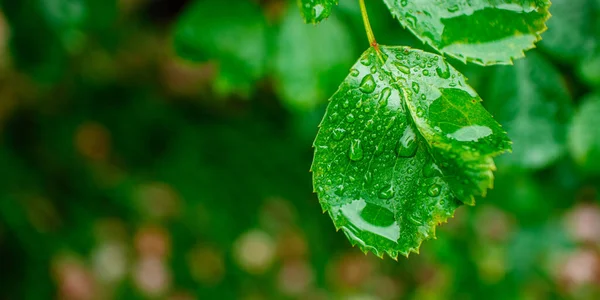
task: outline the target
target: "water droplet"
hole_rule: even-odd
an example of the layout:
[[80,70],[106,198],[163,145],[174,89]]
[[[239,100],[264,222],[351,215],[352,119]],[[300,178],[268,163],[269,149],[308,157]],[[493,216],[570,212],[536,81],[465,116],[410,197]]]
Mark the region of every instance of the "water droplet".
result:
[[330,115],[330,119],[331,121],[335,121],[339,119],[339,114],[336,112],[335,112]]
[[472,141],[475,142],[492,134],[492,130],[488,126],[474,125],[466,126],[459,129],[454,132],[446,135],[448,137],[463,142],[468,142]]
[[407,5],[407,0],[401,0],[401,2],[400,2],[403,7]]
[[391,96],[391,90],[388,86],[381,91],[379,102],[379,106],[382,107],[387,106],[389,97]]
[[364,176],[365,183],[367,183],[367,184],[371,182],[372,178],[373,177],[371,172],[369,171],[367,171]]
[[440,194],[441,188],[438,184],[434,184],[430,186],[427,192],[429,196],[434,197],[438,196]]
[[363,156],[364,156],[363,151],[360,140],[356,139],[351,142],[350,147],[349,154],[349,158],[354,161],[358,161],[362,160]]
[[375,156],[379,156],[383,153],[384,147],[383,145],[378,145],[375,147],[374,154]]
[[353,69],[350,70],[350,75],[354,77],[357,77],[359,75],[359,71],[358,70],[353,68]]
[[423,75],[428,76],[429,76],[429,70],[425,69],[422,71],[422,73]]
[[424,113],[424,110],[420,107],[418,107],[417,110],[417,116],[419,117],[423,117]]
[[425,164],[424,168],[423,169],[423,176],[427,178],[429,178],[439,176],[441,175],[441,171],[438,166],[434,163],[430,161],[429,163]]
[[372,130],[373,128],[374,121],[372,120],[368,120],[365,124],[365,128],[368,130]]
[[346,109],[349,107],[349,100],[346,99],[342,104],[342,106],[345,110]]
[[364,110],[365,113],[369,113],[371,110],[371,108],[369,107],[365,107]]
[[401,72],[408,75],[409,73],[410,75],[410,68],[407,66],[403,64],[398,61],[394,61],[392,64]]
[[388,184],[385,184],[380,190],[378,194],[379,198],[384,199],[389,199],[393,197],[394,195],[394,190],[392,186]]
[[312,14],[313,15],[313,19],[317,20],[320,19],[321,16],[325,8],[322,4],[318,4],[314,6]]
[[332,135],[333,139],[337,141],[338,141],[342,140],[344,136],[346,131],[344,129],[340,128],[337,128],[333,130]]
[[439,77],[444,79],[448,79],[450,76],[450,71],[449,66],[447,62],[443,61],[441,64],[440,63],[436,69],[436,72]]
[[373,76],[370,74],[369,74],[364,77],[363,78],[360,84],[360,90],[364,93],[372,93],[375,89],[376,85],[374,81]]
[[356,104],[356,106],[357,110],[359,108],[363,105],[363,103],[362,99],[359,99]]
[[402,136],[398,142],[396,149],[398,156],[403,157],[411,157],[416,154],[417,146],[416,135],[413,130],[411,126],[407,126]]
[[339,185],[335,190],[334,193],[338,196],[342,197],[343,196],[345,187],[343,185]]
[[420,87],[418,83],[417,82],[413,82],[412,84],[412,88],[415,93],[419,93]]
[[350,115],[349,113],[346,117],[346,121],[349,123],[353,123],[355,121],[355,117],[354,115],[350,113]]
[[449,12],[453,13],[459,10],[459,6],[457,4],[450,6],[448,9]]
[[421,94],[420,98],[423,100],[427,99],[426,98],[425,94]]
[[394,216],[393,212],[385,207],[366,202],[364,199],[359,199],[343,205],[339,209],[335,208],[333,210],[337,219],[341,214],[344,219],[348,221],[345,225],[341,227],[344,232],[360,243],[366,243],[360,239],[365,236],[364,233],[373,234],[391,241],[397,243],[400,237],[400,227]]
[[372,64],[371,58],[368,55],[366,56],[361,57],[360,61],[364,66],[368,66]]
[[415,16],[407,13],[406,15],[405,13],[405,18],[410,25],[410,27],[415,27],[417,22],[417,20]]

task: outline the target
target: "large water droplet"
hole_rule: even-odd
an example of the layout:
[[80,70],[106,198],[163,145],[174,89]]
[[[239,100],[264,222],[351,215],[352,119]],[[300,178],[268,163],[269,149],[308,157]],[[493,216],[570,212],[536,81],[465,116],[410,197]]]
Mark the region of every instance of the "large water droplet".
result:
[[378,194],[379,198],[384,199],[389,199],[393,197],[394,195],[394,190],[392,186],[388,184],[385,184],[380,190]]
[[344,129],[340,128],[337,128],[333,130],[332,135],[333,139],[337,141],[338,141],[342,140],[344,136],[346,131]]
[[337,209],[333,209],[335,214],[344,218],[349,222],[341,228],[355,240],[361,241],[360,239],[366,233],[377,235],[396,243],[400,237],[400,227],[394,216],[393,212],[384,207],[368,203],[364,199],[359,199],[346,204]]
[[382,107],[387,106],[389,97],[391,96],[391,89],[388,87],[387,87],[382,90],[380,95],[379,106]]
[[372,75],[371,74],[367,74],[369,75],[364,76],[360,84],[360,90],[364,93],[372,93],[375,89],[376,85]]
[[359,161],[363,159],[364,153],[363,155],[363,150],[361,145],[361,141],[357,139],[356,139],[351,142],[349,152],[349,158],[354,161]]
[[450,76],[450,71],[448,63],[444,61],[441,62],[443,63],[438,64],[438,67],[436,68],[436,72],[439,77],[444,79],[448,79]]
[[365,56],[361,57],[360,61],[364,66],[368,66],[372,64],[372,62],[370,56],[366,55],[368,56]]
[[411,157],[415,155],[417,147],[416,135],[411,126],[407,126],[402,136],[398,142],[397,149],[396,147],[398,156],[403,157]]
[[409,73],[410,75],[410,68],[407,66],[403,64],[398,61],[394,61],[392,64],[401,72],[408,75]]
[[430,186],[427,192],[429,196],[434,197],[438,196],[440,194],[441,188],[438,184],[434,184]]
[[492,131],[488,126],[474,125],[469,126],[463,127],[450,134],[447,134],[447,138],[448,137],[455,139],[462,142],[477,141],[488,136],[492,134]]

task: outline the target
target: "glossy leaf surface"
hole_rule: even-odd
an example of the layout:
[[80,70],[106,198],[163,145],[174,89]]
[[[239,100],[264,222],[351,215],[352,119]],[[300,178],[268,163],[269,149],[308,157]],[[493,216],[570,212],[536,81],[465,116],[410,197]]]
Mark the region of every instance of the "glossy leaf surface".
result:
[[577,163],[585,170],[589,171],[598,170],[600,167],[600,117],[600,95],[596,94],[582,98],[583,103],[578,112],[574,117],[570,128],[569,143],[571,154]]
[[297,0],[300,10],[305,22],[310,23],[317,23],[323,20],[329,16],[333,7],[338,4],[338,0]]
[[394,258],[399,254],[405,255],[417,251],[421,241],[434,237],[436,224],[446,221],[461,203],[474,204],[474,196],[484,195],[492,183],[494,166],[492,157],[510,149],[510,142],[503,129],[480,104],[481,99],[466,83],[464,77],[437,55],[404,47],[381,47],[379,54],[373,47],[366,51],[352,68],[349,75],[332,97],[315,142],[315,156],[312,169],[314,186],[324,210],[329,212],[337,228],[341,228],[353,243],[380,256],[385,253]]
[[559,72],[546,60],[536,53],[529,53],[527,58],[516,62],[514,66],[505,66],[497,67],[492,78],[490,92],[486,103],[489,110],[506,129],[514,143],[513,154],[500,158],[499,163],[525,169],[537,169],[545,167],[558,159],[565,152],[566,128],[572,113],[571,99],[566,86]]
[[551,3],[547,0],[519,0],[515,1],[505,0],[476,0],[472,1],[460,0],[442,1],[426,0],[422,1],[410,0],[384,0],[393,14],[403,26],[408,28],[417,36],[441,52],[463,61],[470,61],[484,65],[493,64],[509,64],[513,59],[523,57],[526,50],[534,47],[534,43],[540,39],[540,34],[546,29],[545,22],[550,16],[548,9]]

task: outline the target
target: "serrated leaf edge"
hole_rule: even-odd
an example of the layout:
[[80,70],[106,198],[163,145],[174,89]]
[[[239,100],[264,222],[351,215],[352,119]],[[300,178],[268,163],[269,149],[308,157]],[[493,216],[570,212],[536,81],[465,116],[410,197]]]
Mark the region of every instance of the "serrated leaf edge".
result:
[[508,61],[498,61],[482,62],[476,58],[459,55],[454,55],[437,48],[430,40],[422,37],[417,33],[403,21],[403,17],[391,10],[385,1],[384,1],[393,17],[398,20],[398,21],[404,29],[408,29],[412,34],[425,44],[429,45],[433,49],[443,56],[446,55],[451,58],[455,59],[465,64],[472,63],[483,66],[502,65],[513,65],[515,59],[520,59],[525,57],[525,52],[532,49],[537,48],[536,43],[542,40],[541,34],[545,32],[548,29],[546,23],[552,15],[548,9],[552,6],[551,1],[548,1],[549,5],[545,8],[547,15],[543,21],[543,28],[535,33],[534,34],[535,39],[531,45],[523,49],[515,56],[509,57]]

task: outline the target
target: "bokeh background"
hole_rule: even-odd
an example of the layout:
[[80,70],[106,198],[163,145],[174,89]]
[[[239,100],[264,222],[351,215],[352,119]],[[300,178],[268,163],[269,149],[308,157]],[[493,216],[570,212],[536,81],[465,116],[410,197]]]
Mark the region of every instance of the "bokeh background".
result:
[[[0,0],[0,299],[553,299],[600,299],[600,0],[555,0],[551,10],[553,16],[541,43],[513,66],[480,67],[453,61],[483,97],[484,104],[507,129],[514,142],[514,152],[498,158],[495,188],[474,207],[460,207],[451,221],[437,229],[437,239],[423,243],[420,254],[394,260],[366,255],[351,246],[342,232],[336,232],[329,217],[322,213],[311,185],[312,142],[328,99],[367,44],[357,1],[342,0],[329,19],[317,26],[304,24],[295,4],[282,0]],[[431,50],[401,28],[380,1],[368,0],[367,4],[375,35],[381,44],[408,45]]]

